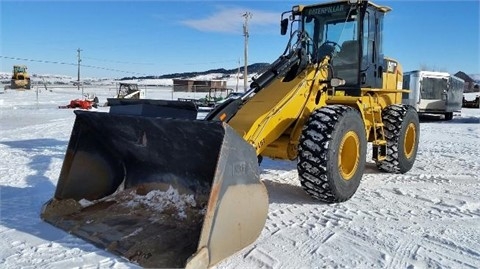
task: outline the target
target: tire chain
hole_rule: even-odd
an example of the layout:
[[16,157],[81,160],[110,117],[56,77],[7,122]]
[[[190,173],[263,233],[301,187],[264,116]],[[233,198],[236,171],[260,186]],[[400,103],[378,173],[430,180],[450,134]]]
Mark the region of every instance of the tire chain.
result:
[[[299,155],[304,158],[298,158],[297,170],[298,169],[300,183],[305,191],[314,198],[329,203],[338,202],[332,192],[327,177],[327,160],[326,156],[328,152],[328,145],[332,139],[332,134],[339,119],[343,114],[349,110],[354,110],[350,107],[341,105],[332,105],[314,111],[305,125],[304,129],[300,138],[299,149]],[[318,145],[324,145],[323,147]]]

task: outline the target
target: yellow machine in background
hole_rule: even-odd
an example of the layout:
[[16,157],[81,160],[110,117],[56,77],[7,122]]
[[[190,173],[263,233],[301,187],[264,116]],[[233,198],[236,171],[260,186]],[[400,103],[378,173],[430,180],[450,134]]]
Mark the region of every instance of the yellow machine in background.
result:
[[229,99],[217,106],[202,120],[195,120],[196,114],[181,101],[147,100],[128,100],[121,109],[112,106],[109,113],[78,111],[54,196],[42,209],[42,218],[52,224],[146,267],[177,267],[198,268],[210,267],[255,241],[262,231],[268,213],[268,195],[260,177],[258,163],[264,155],[274,159],[296,160],[299,182],[312,198],[328,203],[344,202],[351,198],[357,190],[364,172],[368,143],[372,143],[372,157],[379,170],[392,173],[404,173],[410,170],[415,162],[419,139],[419,125],[417,112],[413,107],[402,105],[402,74],[399,62],[383,56],[383,16],[391,9],[366,1],[349,0],[295,7],[282,14],[281,33],[286,35],[290,27],[290,38],[283,54],[261,75],[253,81],[248,92],[237,98]]
[[31,88],[31,84],[30,77],[27,71],[27,67],[23,65],[14,65],[13,68],[13,73],[12,75],[10,88],[13,89],[29,89]]

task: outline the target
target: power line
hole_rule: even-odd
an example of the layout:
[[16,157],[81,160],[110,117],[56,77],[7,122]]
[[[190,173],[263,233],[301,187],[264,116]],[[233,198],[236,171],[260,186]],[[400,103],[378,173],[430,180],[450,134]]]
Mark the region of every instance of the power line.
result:
[[108,71],[112,71],[121,73],[125,73],[137,75],[149,76],[153,74],[140,73],[138,72],[127,71],[115,69],[108,68],[96,66],[86,65],[80,65],[83,67],[91,68],[95,69],[99,69]]
[[97,61],[106,62],[116,63],[125,64],[143,65],[154,65],[154,63],[141,63],[135,62],[119,61],[113,60],[103,59],[88,57],[83,57],[84,59],[88,59]]
[[228,60],[216,61],[205,62],[191,63],[186,63],[183,65],[197,65],[212,64],[225,63],[230,62],[228,63],[236,62],[236,60],[234,59],[226,59]]
[[[43,60],[33,59],[14,57],[8,56],[4,56],[0,55],[0,58],[7,59],[23,61],[35,62],[53,64],[76,66],[79,64],[77,63],[70,63],[58,61]],[[82,65],[79,66],[89,68],[98,69],[115,72],[139,75],[149,76],[150,74],[141,73],[115,69],[97,66],[80,64]]]
[[[43,63],[50,64],[54,64],[74,66],[78,66],[82,67],[102,70],[128,74],[146,76],[150,76],[154,74],[150,74],[121,70],[117,69],[98,66],[92,65],[88,65],[70,62],[55,61],[24,58],[17,57],[5,56],[0,55],[0,58],[13,60],[24,61]],[[199,63],[187,63],[184,65],[191,65],[210,64],[214,64],[230,62],[236,62],[236,60],[235,60],[229,59],[231,60],[215,61]],[[82,57],[82,59],[92,59],[87,57],[86,57]]]
[[56,64],[67,65],[71,65],[75,66],[78,64],[74,63],[69,63],[56,61],[40,60],[30,59],[14,57],[4,56],[0,56],[0,58],[16,60],[27,61],[34,62],[47,63]]

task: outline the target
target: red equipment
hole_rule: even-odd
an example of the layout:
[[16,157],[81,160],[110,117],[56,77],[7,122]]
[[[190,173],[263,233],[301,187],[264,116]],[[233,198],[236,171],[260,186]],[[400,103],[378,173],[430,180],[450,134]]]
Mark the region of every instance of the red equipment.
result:
[[98,103],[98,99],[96,97],[92,100],[84,99],[77,99],[71,100],[69,104],[65,106],[59,106],[59,108],[79,108],[88,110],[94,107],[96,108]]

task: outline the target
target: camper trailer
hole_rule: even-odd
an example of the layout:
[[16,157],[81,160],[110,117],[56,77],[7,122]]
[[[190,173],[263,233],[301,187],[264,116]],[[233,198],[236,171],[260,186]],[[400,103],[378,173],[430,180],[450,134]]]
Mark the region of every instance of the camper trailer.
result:
[[463,80],[448,73],[444,72],[422,71],[418,71],[405,72],[403,78],[403,88],[411,91],[408,93],[404,93],[402,98],[403,103],[415,107],[419,113],[428,114],[443,114],[446,120],[452,120],[454,112],[461,112],[463,95],[464,84]]

